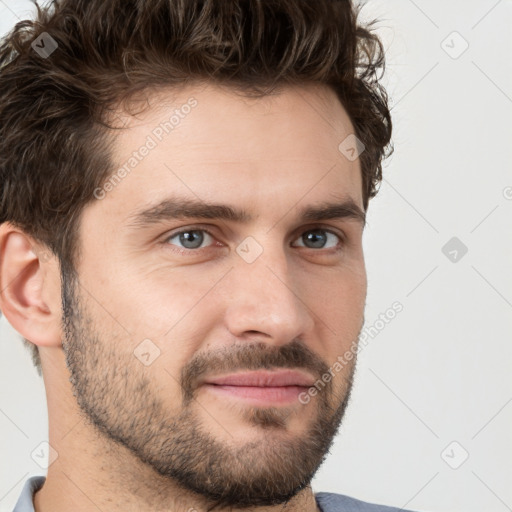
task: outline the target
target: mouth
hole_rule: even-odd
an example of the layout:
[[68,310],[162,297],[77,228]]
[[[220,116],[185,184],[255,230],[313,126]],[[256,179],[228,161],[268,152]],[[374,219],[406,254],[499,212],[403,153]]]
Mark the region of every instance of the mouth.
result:
[[281,370],[277,371],[258,371],[238,373],[205,379],[203,384],[204,388],[220,397],[241,400],[249,402],[253,405],[266,406],[276,406],[299,402],[298,398],[300,394],[305,391],[314,384],[314,378],[309,374],[294,370]]

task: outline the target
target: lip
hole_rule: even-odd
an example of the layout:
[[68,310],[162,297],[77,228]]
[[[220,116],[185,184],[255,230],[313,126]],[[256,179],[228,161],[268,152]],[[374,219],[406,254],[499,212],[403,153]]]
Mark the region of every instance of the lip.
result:
[[274,407],[279,405],[300,404],[299,395],[309,388],[302,386],[276,386],[272,387],[250,386],[238,386],[220,385],[206,384],[202,387],[224,400],[226,398],[231,399],[242,400],[248,402],[254,406],[267,407]]
[[253,387],[268,388],[291,387],[310,387],[314,385],[314,379],[310,374],[294,370],[289,370],[267,371],[257,370],[259,371],[244,372],[214,377],[205,379],[204,384],[220,386],[239,387]]
[[298,396],[314,384],[314,379],[310,374],[294,370],[261,371],[244,372],[208,378],[204,380],[202,388],[223,399],[230,399],[241,400],[257,407],[274,407],[300,403]]

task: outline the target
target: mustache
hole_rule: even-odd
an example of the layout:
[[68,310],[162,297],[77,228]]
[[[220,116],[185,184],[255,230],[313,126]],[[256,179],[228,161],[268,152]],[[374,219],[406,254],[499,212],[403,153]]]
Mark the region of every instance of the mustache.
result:
[[295,340],[285,345],[271,346],[263,342],[239,345],[233,345],[211,352],[198,354],[181,369],[181,385],[184,404],[192,400],[195,391],[205,377],[221,373],[232,373],[245,370],[298,369],[305,369],[319,378],[328,371],[329,367],[321,358],[299,340]]

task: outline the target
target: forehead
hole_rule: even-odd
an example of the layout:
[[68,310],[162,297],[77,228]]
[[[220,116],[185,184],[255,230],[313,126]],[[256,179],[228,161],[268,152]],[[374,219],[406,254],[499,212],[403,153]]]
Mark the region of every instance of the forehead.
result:
[[249,98],[227,87],[209,84],[202,84],[180,89],[165,89],[148,95],[148,106],[140,116],[118,115],[125,127],[116,138],[112,158],[114,169],[124,168],[123,177],[107,195],[110,202],[131,200],[131,204],[153,201],[170,193],[197,199],[252,204],[256,207],[268,206],[268,201],[289,206],[302,200],[310,202],[349,195],[362,208],[362,186],[359,160],[349,160],[339,149],[340,144],[353,132],[353,126],[345,110],[332,90],[323,85],[312,84],[281,88],[277,94],[256,98]]

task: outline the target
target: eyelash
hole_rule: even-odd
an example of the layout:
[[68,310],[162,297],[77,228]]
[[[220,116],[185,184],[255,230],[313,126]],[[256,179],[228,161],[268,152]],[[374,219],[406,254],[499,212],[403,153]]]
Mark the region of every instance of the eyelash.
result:
[[[215,235],[208,229],[201,227],[191,227],[172,233],[164,239],[162,243],[167,246],[171,247],[171,250],[184,255],[195,255],[201,251],[211,249],[212,246],[196,248],[181,248],[173,246],[169,242],[169,240],[181,234],[189,232],[205,232],[215,240],[216,240]],[[295,240],[296,240],[305,234],[312,231],[319,230],[332,234],[339,239],[339,246],[326,249],[320,248],[317,249],[305,247],[301,247],[301,248],[319,252],[335,252],[340,251],[342,246],[344,245],[346,241],[345,236],[322,226],[314,226],[302,232]]]

